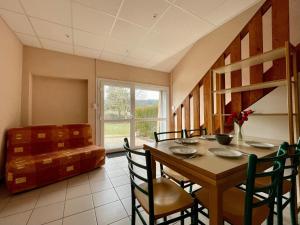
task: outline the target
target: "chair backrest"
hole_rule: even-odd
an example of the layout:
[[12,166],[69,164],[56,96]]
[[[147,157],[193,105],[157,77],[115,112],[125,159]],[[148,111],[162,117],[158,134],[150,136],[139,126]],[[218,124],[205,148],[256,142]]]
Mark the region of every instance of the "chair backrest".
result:
[[[249,157],[247,175],[246,190],[245,209],[244,225],[252,225],[252,209],[266,205],[269,207],[269,220],[273,218],[274,207],[274,203],[277,192],[277,188],[282,185],[282,180],[286,155],[287,153],[288,145],[289,144],[285,143],[280,146],[276,156],[272,157],[258,159],[256,155],[251,154]],[[271,178],[271,183],[263,187],[255,187],[255,180],[263,177],[267,177]],[[254,195],[261,192],[268,193],[268,197],[255,202],[253,200]],[[271,165],[274,166],[269,170],[260,172],[260,170]]]
[[[149,216],[154,216],[154,211],[153,188],[153,178],[151,168],[151,156],[150,151],[144,150],[132,150],[130,147],[129,142],[127,138],[124,138],[124,148],[126,151],[126,155],[128,162],[128,166],[130,174],[131,186],[131,193],[133,197],[135,194],[135,190],[136,190],[142,193],[147,196],[148,196],[149,210]],[[141,181],[146,183],[147,185],[143,186],[147,188],[143,189],[140,185]],[[145,221],[142,222],[145,224]],[[143,175],[141,174],[145,174],[145,176]]]
[[[174,140],[183,138],[183,130],[179,131],[175,131],[159,132],[154,132],[154,136],[157,143],[158,142],[170,140]],[[176,137],[175,135],[177,134],[178,136]]]
[[206,135],[207,133],[207,129],[203,127],[204,128],[194,129],[188,129],[190,130],[185,129],[183,130],[184,136],[185,138],[198,137],[202,135]]

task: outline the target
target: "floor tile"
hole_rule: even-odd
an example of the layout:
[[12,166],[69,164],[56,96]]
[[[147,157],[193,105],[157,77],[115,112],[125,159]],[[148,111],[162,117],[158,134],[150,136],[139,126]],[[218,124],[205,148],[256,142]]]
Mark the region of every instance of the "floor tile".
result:
[[66,194],[66,190],[63,188],[62,190],[52,191],[53,192],[48,191],[44,193],[42,192],[37,202],[36,207],[39,207],[49,205],[55,203],[62,202],[60,201],[65,201]]
[[130,182],[130,180],[128,176],[126,175],[124,176],[113,178],[111,178],[111,181],[114,187],[123,186],[121,185],[129,184]]
[[111,203],[95,208],[98,224],[99,225],[104,225],[112,223],[117,221],[126,217],[128,217],[120,201],[115,202]]
[[109,203],[113,202],[118,200],[118,197],[114,189],[108,189],[110,190],[106,190],[93,194],[93,199],[95,207],[96,207]]
[[131,197],[123,199],[121,201],[128,215],[131,216],[132,213],[131,210],[132,212],[131,207]]
[[107,176],[104,168],[100,168],[95,170],[94,170],[90,172],[89,171],[88,177],[89,175],[89,180],[102,180],[107,178]]
[[30,210],[34,208],[37,201],[37,197],[33,197],[33,198],[26,196],[28,197],[17,197],[19,198],[12,197],[10,200],[2,210],[0,213],[0,217],[8,216],[11,215],[18,213],[23,212]]
[[129,184],[121,186],[115,188],[116,191],[120,199],[126,198],[131,196],[131,185]]
[[0,218],[0,225],[26,225],[31,214],[32,210],[31,210],[21,213],[6,217]]
[[87,196],[80,197],[69,200],[66,201],[65,206],[64,213],[64,217],[69,216],[74,214],[92,209],[94,207],[93,204],[92,196],[91,195],[87,195]]
[[67,217],[63,219],[63,224],[66,225],[97,225],[97,223],[94,210],[90,210],[88,211],[73,215],[74,216]]
[[63,214],[64,202],[60,203],[58,203],[42,207],[38,208],[35,208],[29,220],[28,225],[39,225],[57,220],[62,218],[63,216]]
[[131,223],[130,219],[131,218],[127,217],[123,219],[122,219],[111,224],[112,225],[130,225]]
[[73,187],[81,185],[86,184],[89,182],[88,174],[84,174],[80,175],[73,177],[68,180],[68,187]]
[[55,191],[59,191],[66,190],[67,186],[67,181],[62,181],[52,184],[46,186],[41,188],[41,195],[45,193],[53,192]]
[[68,188],[67,190],[67,194],[66,198],[69,199],[70,199],[81,196],[90,194],[91,193],[90,186],[89,184],[85,184],[83,185],[77,186]]
[[110,189],[113,188],[113,187],[109,179],[104,179],[106,180],[94,180],[90,181],[90,185],[92,193],[98,192],[104,190]]
[[115,170],[109,170],[107,171],[107,175],[111,178],[122,176],[126,175],[126,173],[121,169],[117,169]]

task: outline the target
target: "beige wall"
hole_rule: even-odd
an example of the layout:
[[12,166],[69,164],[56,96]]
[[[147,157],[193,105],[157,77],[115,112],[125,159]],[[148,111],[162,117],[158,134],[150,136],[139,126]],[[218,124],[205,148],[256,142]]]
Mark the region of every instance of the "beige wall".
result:
[[5,141],[5,133],[6,129],[19,126],[20,124],[21,93],[22,67],[22,45],[0,17],[0,74],[1,78],[0,83],[0,146],[0,179],[3,172],[4,161]]
[[226,23],[214,31],[202,38],[197,41],[192,48],[172,71],[172,78],[173,82],[172,85],[173,93],[172,104],[176,109],[178,105],[182,103],[183,99],[188,95],[195,85],[205,74],[213,64],[229,45],[254,14],[257,10],[263,3],[259,3],[232,20]]
[[[156,71],[129,66],[97,60],[96,65],[94,59],[70,55],[62,53],[24,46],[23,62],[22,107],[22,125],[27,125],[32,124],[33,109],[32,94],[32,79],[34,75],[45,76],[49,78],[63,78],[87,80],[88,84],[88,92],[87,109],[88,121],[92,126],[95,135],[96,117],[95,109],[93,105],[96,101],[96,75],[101,78],[135,82],[165,86],[169,86],[169,74]],[[68,114],[65,112],[67,122]]]
[[32,81],[32,125],[41,124],[56,124],[79,123],[88,123],[87,107],[88,109],[88,84],[87,80],[72,79],[56,78],[51,78],[42,76],[38,76],[34,75]]

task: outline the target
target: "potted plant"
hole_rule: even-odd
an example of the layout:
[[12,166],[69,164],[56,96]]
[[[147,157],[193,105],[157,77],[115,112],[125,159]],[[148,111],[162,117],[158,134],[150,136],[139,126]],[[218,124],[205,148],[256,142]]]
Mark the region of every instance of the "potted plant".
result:
[[237,140],[240,141],[243,139],[242,132],[242,127],[245,121],[248,121],[248,116],[254,112],[254,111],[250,109],[251,110],[240,111],[242,112],[236,113],[238,112],[233,112],[227,119],[227,123],[231,125],[234,123],[236,123],[238,125]]

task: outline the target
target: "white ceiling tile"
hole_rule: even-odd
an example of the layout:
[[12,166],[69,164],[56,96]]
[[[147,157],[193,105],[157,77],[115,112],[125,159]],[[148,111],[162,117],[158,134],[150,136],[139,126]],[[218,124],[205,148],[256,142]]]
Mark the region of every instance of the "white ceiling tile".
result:
[[105,45],[104,50],[112,52],[117,54],[124,55],[128,55],[129,53],[134,47],[132,44],[125,42],[116,39],[110,38]]
[[39,41],[37,37],[30,35],[28,35],[20,33],[16,33],[19,39],[22,43],[23,44],[29,46],[41,48],[40,42]]
[[67,43],[72,44],[72,29],[68,27],[52,23],[43,20],[32,18],[30,18],[30,19],[35,30],[38,36],[38,37],[43,38],[54,40]]
[[156,52],[150,49],[146,49],[142,47],[138,47],[140,48],[135,49],[131,52],[130,52],[129,56],[135,58],[139,58],[147,60],[150,60],[156,53]]
[[69,54],[73,54],[73,49],[72,45],[71,45],[64,43],[50,40],[46,39],[40,39],[44,48],[51,50],[65,53]]
[[136,25],[131,24],[122,20],[117,20],[116,24],[115,25],[111,34],[111,37],[117,39],[121,40],[128,43],[135,44],[137,45],[141,40],[147,34],[147,30],[140,27]]
[[18,0],[0,0],[0,8],[10,10],[21,13],[24,13],[22,8]]
[[171,7],[155,26],[154,31],[162,35],[167,35],[171,38],[184,38],[186,41],[186,38],[193,38],[196,36],[198,38],[206,34],[213,29],[215,26],[190,14],[179,9],[175,7]]
[[74,28],[77,28],[92,33],[105,35],[108,34],[111,28],[114,21],[114,17],[108,15],[99,11],[89,8],[77,3],[73,3],[73,24]]
[[106,39],[104,36],[96,35],[86,32],[74,29],[74,41],[75,45],[80,46],[81,46],[97,50],[99,50],[103,49],[105,43],[105,39]]
[[74,49],[75,54],[80,56],[92,58],[96,59],[99,58],[100,55],[100,51],[96,50],[83,47],[79,46],[75,46]]
[[115,15],[116,15],[119,8],[121,4],[122,0],[75,0],[75,1],[87,6],[94,9],[103,11],[110,14]]
[[157,21],[164,11],[168,8],[169,5],[170,4],[163,0],[125,0],[120,13],[119,16],[132,22],[140,25],[146,27],[150,27]]
[[53,22],[69,26],[71,26],[71,0],[20,0],[24,6],[25,10],[28,15],[44,19]]
[[8,11],[0,9],[0,14],[1,16],[13,31],[22,33],[27,34],[35,35],[35,34],[26,16],[18,13],[15,13]]
[[135,65],[142,65],[146,64],[148,60],[143,58],[135,58],[133,57],[127,56],[125,57],[123,62],[126,64]]
[[226,0],[208,0],[210,1],[204,0],[176,0],[175,3],[177,5],[184,9],[189,11],[198,16],[202,18],[210,13],[219,6]]
[[124,59],[124,55],[122,55],[110,52],[111,51],[103,51],[100,58],[103,60],[108,61],[116,62],[118,63],[122,63],[122,62]]
[[212,23],[219,26],[229,20],[238,15],[247,9],[260,1],[261,0],[242,0],[244,1],[236,0],[226,0],[226,1],[210,13],[209,15],[205,16],[205,20],[206,19]]

